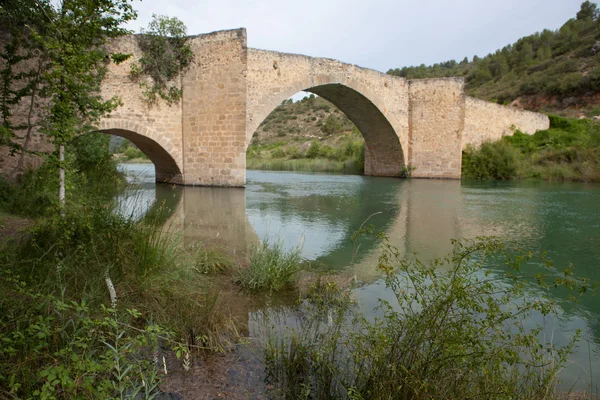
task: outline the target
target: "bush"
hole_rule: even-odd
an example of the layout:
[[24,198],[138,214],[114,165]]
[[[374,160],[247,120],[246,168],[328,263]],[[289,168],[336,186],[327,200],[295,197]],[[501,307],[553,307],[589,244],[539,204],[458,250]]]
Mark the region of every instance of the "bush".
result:
[[239,269],[234,281],[244,289],[251,292],[266,291],[276,292],[284,289],[292,285],[296,274],[299,270],[301,261],[302,261],[300,247],[287,251],[283,250],[283,244],[279,241],[273,245],[266,238],[263,243],[253,248],[250,258],[248,267]]
[[313,141],[310,146],[306,153],[306,157],[310,159],[313,159],[319,156],[321,148],[320,143],[317,141]]
[[125,150],[124,154],[128,160],[139,158],[146,158],[146,156],[138,149],[134,147],[129,147]]
[[271,151],[271,157],[274,158],[285,158],[286,154],[285,153],[281,147],[280,147]]
[[298,159],[302,157],[302,155],[298,147],[299,146],[293,145],[291,146],[289,146],[285,151],[285,152],[289,158],[294,159]]
[[[543,399],[560,398],[557,377],[578,337],[579,333],[563,348],[540,341],[542,326],[527,330],[525,322],[535,314],[556,315],[557,306],[550,298],[540,297],[550,284],[585,291],[587,282],[573,278],[569,269],[565,275],[554,269],[548,260],[540,260],[549,269],[534,276],[520,271],[531,256],[524,252],[506,250],[500,242],[488,239],[455,242],[453,252],[446,257],[427,264],[400,259],[398,250],[388,244],[384,237],[380,236],[384,251],[380,258],[379,269],[384,273],[386,285],[395,295],[394,301],[380,300],[375,319],[367,319],[354,308],[350,291],[318,282],[299,306],[299,315],[290,328],[275,328],[266,316],[266,329],[270,334],[265,350],[268,383],[274,386],[273,394],[282,398],[327,399]],[[487,264],[493,260],[506,262],[508,272],[492,271]],[[536,291],[527,290],[538,285],[545,289]]]
[[132,398],[138,396],[151,399],[159,393],[159,381],[157,367],[144,353],[149,349],[158,349],[158,334],[165,338],[171,335],[156,325],[139,330],[131,326],[140,315],[135,309],[119,316],[115,309],[92,310],[84,301],[68,302],[52,295],[43,295],[24,284],[18,276],[2,271],[0,309],[0,386],[5,395],[16,398],[68,399],[73,398]]
[[473,179],[490,179],[505,180],[518,178],[521,166],[521,156],[520,152],[504,141],[498,141],[496,142],[484,142],[478,150],[469,145],[463,153],[462,168],[463,177]]
[[342,131],[343,129],[341,122],[340,122],[338,117],[333,114],[330,114],[325,120],[322,125],[321,129],[325,134],[330,135],[335,134]]

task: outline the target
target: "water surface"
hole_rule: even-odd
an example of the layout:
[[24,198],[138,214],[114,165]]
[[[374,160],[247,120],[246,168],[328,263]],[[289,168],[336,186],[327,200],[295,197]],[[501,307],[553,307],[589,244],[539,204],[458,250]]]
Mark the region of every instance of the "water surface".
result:
[[[249,246],[267,238],[281,240],[287,248],[302,246],[303,257],[334,269],[349,271],[363,284],[358,293],[361,309],[369,310],[377,303],[377,299],[389,296],[376,269],[379,252],[375,242],[365,239],[353,243],[352,234],[362,226],[370,225],[386,234],[403,255],[428,260],[447,254],[452,248],[450,239],[494,235],[502,240],[536,252],[546,250],[557,266],[575,265],[577,274],[600,282],[600,186],[574,183],[516,182],[467,182],[440,180],[403,180],[391,178],[283,172],[247,171],[247,189],[234,189],[154,185],[153,165],[122,165],[136,185],[123,196],[122,212],[139,216],[152,211],[160,205],[171,209],[167,223],[173,231],[182,233],[187,244],[201,242],[224,247],[236,254],[244,253]],[[575,305],[565,302],[566,293],[555,295],[563,308],[562,320],[553,322],[548,328],[556,343],[566,343],[577,328],[582,329],[584,339],[575,350],[572,363],[561,375],[568,387],[586,388],[592,375],[595,382],[600,382],[600,303],[592,295]],[[543,322],[535,318],[531,324]]]

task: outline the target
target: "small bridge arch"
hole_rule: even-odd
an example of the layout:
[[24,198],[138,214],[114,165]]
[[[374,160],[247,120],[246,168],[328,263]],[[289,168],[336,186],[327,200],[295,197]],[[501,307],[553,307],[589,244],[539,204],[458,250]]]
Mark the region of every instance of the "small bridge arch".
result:
[[173,144],[169,138],[153,129],[148,127],[141,123],[124,119],[104,119],[99,125],[96,131],[118,136],[122,137],[130,141],[134,144],[151,160],[155,167],[156,182],[173,183],[183,183],[182,165],[181,154],[177,151],[177,147]]

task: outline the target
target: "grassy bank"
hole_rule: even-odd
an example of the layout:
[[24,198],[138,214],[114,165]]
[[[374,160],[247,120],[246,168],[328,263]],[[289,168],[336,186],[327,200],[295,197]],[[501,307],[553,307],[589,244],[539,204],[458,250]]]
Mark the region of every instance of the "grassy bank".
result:
[[351,174],[362,174],[363,168],[357,164],[353,159],[345,162],[326,159],[247,159],[246,169],[255,170],[288,171],[311,172],[327,172]]
[[[263,245],[247,260],[234,260],[223,251],[202,246],[184,247],[179,233],[169,231],[159,210],[143,220],[135,221],[116,213],[114,197],[120,186],[114,163],[110,158],[92,168],[70,169],[68,176],[70,184],[64,216],[60,215],[57,199],[58,187],[56,166],[51,163],[23,175],[20,184],[2,181],[0,221],[15,219],[15,215],[26,216],[29,227],[8,232],[0,228],[0,343],[0,397],[17,398],[134,398],[137,392],[150,399],[160,392],[159,384],[169,370],[189,367],[192,352],[223,351],[235,343],[240,333],[222,296],[236,280],[245,291],[234,296],[239,300],[248,292],[293,289],[299,267],[299,255],[289,258],[279,247]],[[113,173],[116,179],[105,179]]]
[[364,141],[359,132],[351,132],[328,141],[317,140],[307,141],[278,142],[267,144],[252,144],[247,150],[247,168],[259,170],[303,171],[324,172],[338,172],[350,174],[362,174],[364,170]]
[[469,147],[463,153],[462,178],[472,179],[495,179],[499,180],[520,179],[541,179],[551,181],[567,181],[600,182],[600,123],[586,119],[571,119],[554,116],[550,116],[551,125],[550,129],[529,135],[516,131],[513,136],[508,136],[498,141],[484,143],[478,148]]

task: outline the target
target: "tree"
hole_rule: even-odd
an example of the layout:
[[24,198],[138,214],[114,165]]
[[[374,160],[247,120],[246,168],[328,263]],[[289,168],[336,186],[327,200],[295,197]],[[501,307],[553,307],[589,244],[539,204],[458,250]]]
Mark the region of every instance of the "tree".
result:
[[25,28],[22,32],[29,41],[19,50],[23,52],[36,51],[36,56],[47,61],[39,75],[44,87],[45,100],[42,104],[40,130],[55,146],[58,153],[59,187],[59,203],[64,214],[65,192],[65,145],[77,135],[92,130],[95,124],[119,105],[119,99],[115,98],[104,100],[100,94],[100,86],[106,70],[106,64],[110,59],[123,60],[126,56],[119,54],[110,54],[105,45],[109,40],[128,33],[121,25],[137,17],[128,0],[63,0],[59,2],[51,0],[9,0],[3,8],[6,17],[15,23],[20,22]]
[[[0,84],[0,146],[7,148],[10,156],[19,155],[19,160],[10,175],[13,179],[22,171],[25,155],[30,153],[29,148],[32,132],[35,126],[35,104],[43,88],[41,77],[42,72],[47,65],[47,61],[37,47],[33,45],[32,36],[28,34],[28,27],[32,24],[27,24],[26,21],[39,21],[41,17],[40,9],[33,7],[26,1],[22,2],[7,0],[0,7],[0,26],[4,27],[2,38],[4,45],[0,54],[0,65],[4,66],[0,72],[1,79]],[[18,124],[14,124],[12,112],[14,106],[26,104],[26,119]]]
[[577,12],[576,17],[577,20],[582,20],[591,19],[595,20],[598,16],[599,12],[597,4],[593,3],[587,0],[581,4],[580,11]]
[[517,56],[517,67],[520,69],[524,69],[528,68],[531,64],[533,59],[533,53],[534,55],[532,44],[528,41],[524,41],[522,44]]
[[160,97],[169,104],[179,101],[182,96],[182,91],[173,81],[183,73],[193,59],[193,53],[187,42],[187,29],[184,23],[175,17],[153,14],[153,19],[149,24],[147,30],[141,30],[141,34],[137,36],[138,42],[143,55],[131,68],[131,74],[134,79],[138,79],[143,75],[151,77],[152,82],[151,86],[142,81],[140,85],[144,90],[144,94],[147,102],[154,105]]

